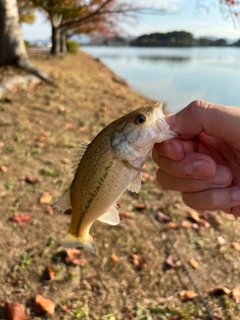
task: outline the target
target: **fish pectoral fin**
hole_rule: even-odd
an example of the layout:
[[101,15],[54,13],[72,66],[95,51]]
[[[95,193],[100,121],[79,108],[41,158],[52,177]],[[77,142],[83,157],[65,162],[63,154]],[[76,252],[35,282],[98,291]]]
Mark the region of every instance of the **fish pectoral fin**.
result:
[[138,192],[141,187],[142,172],[139,172],[133,180],[129,186],[128,189],[129,190],[132,192],[134,192],[138,193]]
[[83,156],[87,149],[88,145],[88,144],[82,141],[75,145],[75,147],[70,149],[69,152],[70,159],[72,170],[73,168],[73,173],[75,173],[78,166]]
[[75,248],[82,247],[94,254],[95,252],[90,239],[89,236],[85,239],[78,237],[74,236],[70,233],[68,232],[64,240],[63,245],[64,248]]
[[115,205],[111,207],[109,211],[108,211],[98,218],[99,221],[112,225],[116,225],[120,223],[120,220],[118,212],[115,206]]
[[64,212],[69,208],[71,207],[70,196],[70,189],[69,189],[65,191],[57,201],[54,205],[53,207],[58,207]]
[[130,169],[132,169],[139,172],[147,173],[147,170],[146,170],[142,168],[137,167],[133,165],[129,162],[128,161],[124,161],[125,165]]

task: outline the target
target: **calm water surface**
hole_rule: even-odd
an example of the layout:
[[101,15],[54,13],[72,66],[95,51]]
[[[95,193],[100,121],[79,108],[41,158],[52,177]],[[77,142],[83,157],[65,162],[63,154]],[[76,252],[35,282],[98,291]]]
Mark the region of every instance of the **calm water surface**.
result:
[[96,47],[84,46],[81,49],[89,53],[94,57],[99,59],[119,76],[126,80],[133,90],[156,100],[160,100],[164,102],[169,112],[175,112],[181,109],[195,99],[202,99],[213,102],[223,104],[240,106],[240,48],[221,48],[217,47],[207,48],[146,48],[124,47]]

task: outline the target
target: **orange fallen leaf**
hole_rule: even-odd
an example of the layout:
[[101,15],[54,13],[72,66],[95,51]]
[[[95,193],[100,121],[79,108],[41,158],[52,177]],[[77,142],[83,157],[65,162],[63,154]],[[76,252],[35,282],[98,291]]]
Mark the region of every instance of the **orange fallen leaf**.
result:
[[114,266],[115,266],[119,259],[116,255],[111,255],[110,259],[113,267]]
[[9,219],[11,221],[13,221],[19,224],[22,224],[27,222],[33,218],[30,215],[26,214],[18,214],[14,216]]
[[6,302],[5,305],[5,310],[9,319],[10,320],[26,320],[30,318],[26,315],[23,305],[22,305],[18,303],[10,303]]
[[140,210],[142,210],[146,208],[146,205],[142,203],[137,203],[133,206],[135,206],[135,209]]
[[218,287],[211,288],[209,291],[210,294],[217,295],[226,294],[230,294],[231,292],[231,290],[223,286],[216,286]]
[[183,220],[181,224],[184,229],[188,229],[191,228],[192,225],[191,222],[190,222],[186,220],[184,222]]
[[170,222],[166,224],[165,227],[167,229],[176,229],[178,227],[177,223],[174,222]]
[[131,263],[136,267],[139,269],[145,269],[147,268],[147,264],[145,259],[140,255],[136,254],[132,254],[130,258]]
[[42,308],[42,310],[43,310],[52,316],[54,315],[55,304],[50,300],[48,299],[43,298],[41,295],[37,295],[35,299],[36,304]]
[[46,269],[47,273],[47,277],[48,279],[46,280],[50,280],[54,279],[55,275],[55,273],[51,266],[49,264]]
[[70,162],[71,161],[67,158],[64,158],[60,161],[64,164],[69,164]]
[[38,182],[39,180],[35,178],[33,178],[27,175],[24,179],[25,182],[30,184],[34,184]]
[[199,267],[199,265],[197,261],[193,259],[190,259],[189,264],[190,262],[190,264],[194,269],[198,269]]
[[238,286],[233,289],[232,290],[232,295],[236,303],[240,303],[240,286]]
[[51,194],[48,192],[46,192],[40,197],[39,202],[42,204],[46,204],[51,202],[52,198]]
[[209,228],[210,226],[209,222],[205,221],[207,220],[201,219],[198,221],[199,226],[205,228]]
[[1,171],[4,173],[7,173],[8,169],[6,166],[2,165],[1,167]]
[[191,300],[197,297],[199,295],[193,291],[188,290],[184,290],[180,292],[180,299],[183,301]]
[[70,249],[66,249],[67,258],[66,256],[65,261],[68,264],[81,265],[85,263],[87,259],[81,258],[79,256],[81,252],[81,251],[75,248],[68,248]]
[[231,244],[234,250],[239,251],[240,249],[240,243],[236,242],[232,242],[232,244]]
[[193,209],[192,209],[188,211],[188,214],[189,218],[190,218],[196,222],[199,222],[200,218],[199,219],[199,215],[197,211]]
[[120,212],[119,214],[120,220],[131,218],[131,214],[128,212]]

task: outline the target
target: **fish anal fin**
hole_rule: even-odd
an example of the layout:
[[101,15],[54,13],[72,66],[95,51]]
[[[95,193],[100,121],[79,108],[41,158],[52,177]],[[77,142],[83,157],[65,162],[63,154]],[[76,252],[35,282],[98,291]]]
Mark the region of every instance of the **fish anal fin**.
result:
[[54,205],[54,207],[58,207],[59,208],[64,212],[69,208],[71,207],[70,196],[70,189],[69,189],[65,191],[57,201]]
[[108,210],[108,211],[98,218],[99,221],[112,225],[116,225],[120,223],[120,220],[118,212],[115,205]]
[[74,236],[68,232],[64,240],[63,245],[64,248],[76,248],[81,247],[85,249],[94,254],[95,252],[95,251],[91,242],[89,235],[88,236],[86,239],[79,237]]
[[140,191],[141,186],[142,172],[139,172],[133,180],[129,186],[128,189],[129,190],[132,192],[134,192],[138,193],[139,189]]
[[72,148],[69,150],[69,154],[72,170],[73,168],[73,173],[75,173],[78,166],[83,156],[87,149],[88,146],[89,145],[84,142],[81,141]]

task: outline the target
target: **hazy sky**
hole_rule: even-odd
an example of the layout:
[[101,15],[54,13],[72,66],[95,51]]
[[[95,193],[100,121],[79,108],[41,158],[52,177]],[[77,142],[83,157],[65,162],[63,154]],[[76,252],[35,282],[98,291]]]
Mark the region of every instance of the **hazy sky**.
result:
[[[221,15],[218,5],[218,0],[209,0],[205,2],[210,3],[209,11],[203,10],[196,10],[196,6],[197,0],[168,0],[167,3],[169,6],[173,2],[172,8],[175,13],[163,15],[140,15],[137,22],[129,24],[123,23],[120,24],[121,28],[125,35],[132,35],[136,36],[147,33],[158,32],[164,32],[176,30],[182,30],[192,32],[195,37],[204,36],[213,36],[231,39],[240,39],[240,29],[235,29],[231,21],[225,21]],[[43,15],[38,14],[37,21],[32,25],[23,24],[23,28],[24,38],[27,40],[42,40],[49,39],[51,35],[51,31],[50,24]],[[166,5],[166,0],[154,0],[152,3],[159,3],[162,1]],[[179,10],[176,12],[176,7]]]

